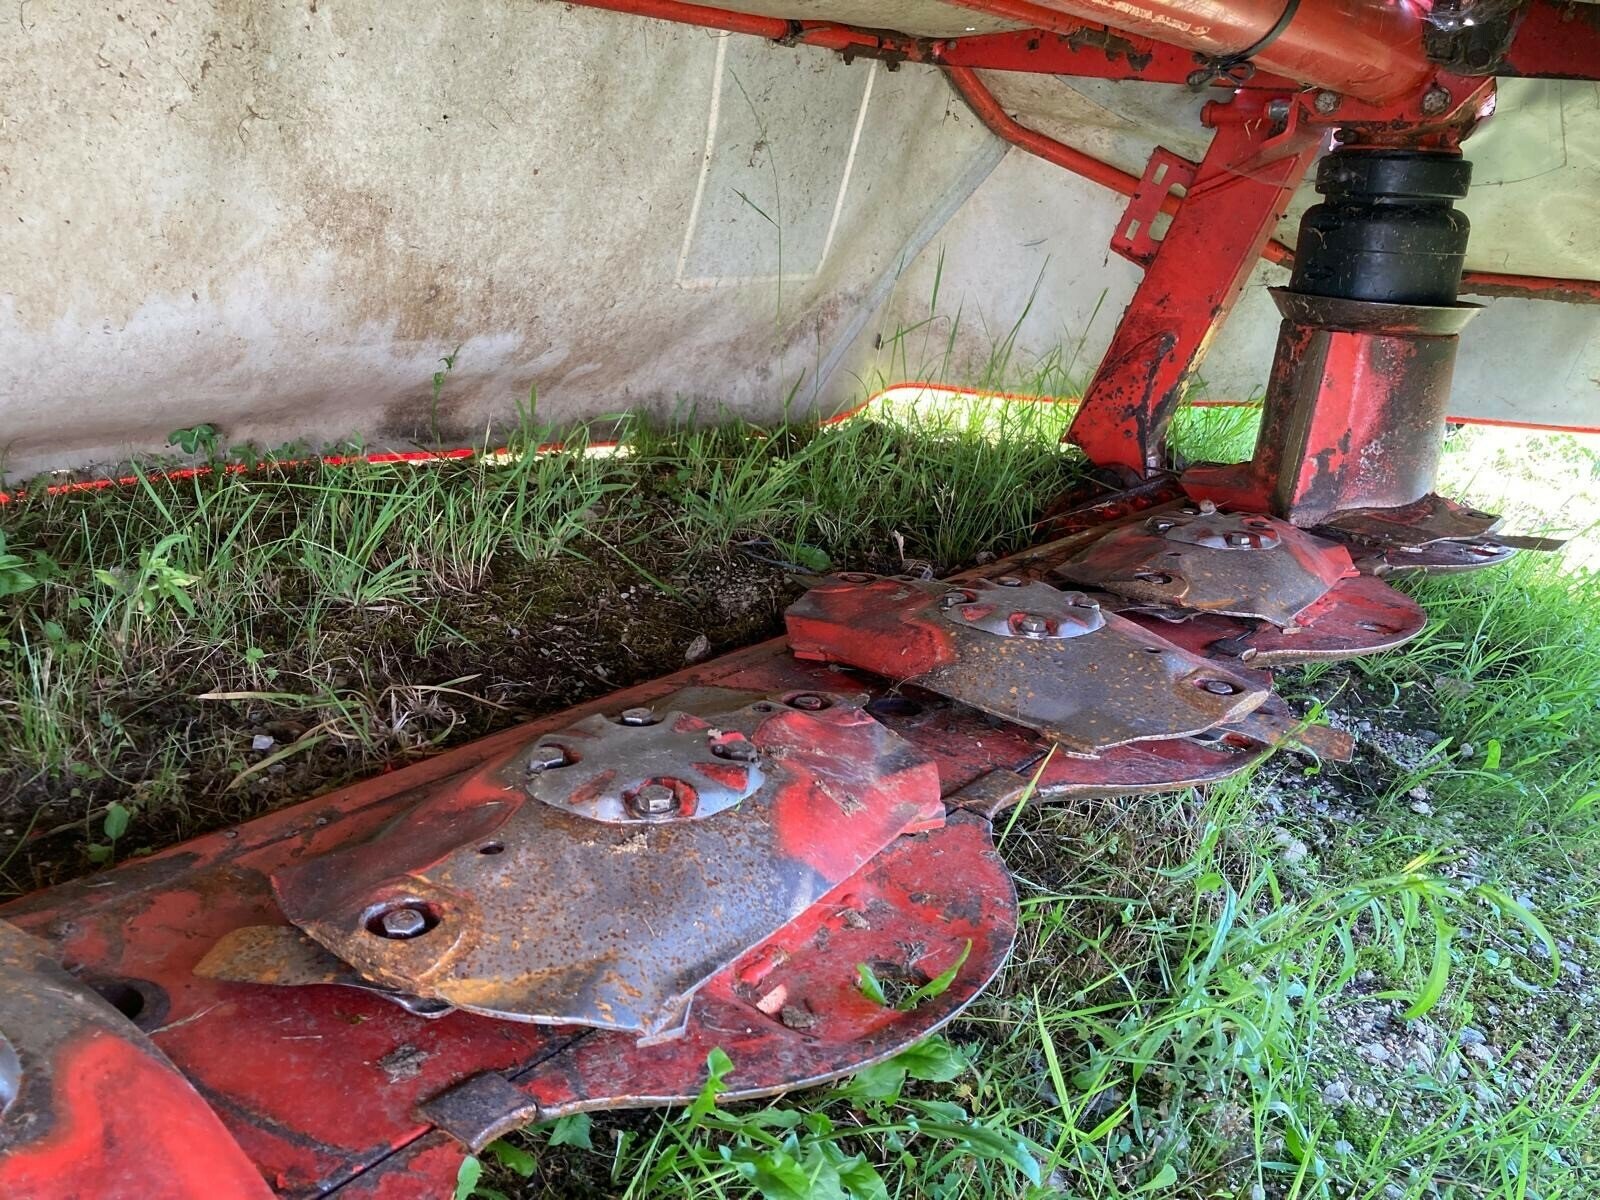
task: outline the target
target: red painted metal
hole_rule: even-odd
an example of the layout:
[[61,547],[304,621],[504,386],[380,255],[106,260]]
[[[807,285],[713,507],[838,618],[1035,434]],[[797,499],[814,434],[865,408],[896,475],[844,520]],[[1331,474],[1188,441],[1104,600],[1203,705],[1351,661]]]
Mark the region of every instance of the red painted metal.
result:
[[[1376,0],[1302,0],[1286,25],[1249,58],[1256,66],[1273,73],[1377,103],[1387,102],[1416,91],[1433,71],[1423,52],[1423,22],[1421,6]],[[1048,28],[1057,20],[1105,22],[1111,27],[1180,46],[1212,58],[1226,59],[1251,50],[1271,35],[1285,14],[1285,0],[1231,0],[1225,5],[1202,0],[1151,0],[1135,7],[1119,0],[1040,0],[1036,3],[1018,3],[1013,0],[953,0],[967,8]],[[1054,18],[1040,18],[1041,7]]]
[[1467,270],[1462,274],[1461,293],[1479,296],[1542,300],[1574,304],[1600,304],[1600,281],[1570,278],[1523,275]]
[[[953,85],[992,132],[1014,145],[1130,197],[1140,181],[1136,176],[1017,122],[1002,109],[976,73],[980,69],[1169,83],[1185,82],[1195,69],[1195,53],[1173,44],[1027,3],[989,6],[992,12],[1036,27],[1027,30],[945,39],[927,39],[824,22],[783,20],[672,0],[572,0],[586,6],[834,50],[846,56],[946,66]],[[1421,121],[1422,82],[1392,104],[1361,104],[1353,92],[1333,114],[1315,114],[1313,95],[1297,95],[1290,78],[1258,71],[1245,82],[1250,90],[1281,90],[1306,117],[1330,126]],[[1463,276],[1461,291],[1476,295],[1600,304],[1600,281],[1468,270]],[[1583,7],[1541,1],[1529,23],[1537,31],[1569,22],[1568,9]],[[1523,74],[1555,74],[1555,58],[1538,68],[1544,52],[1532,50],[1546,34],[1531,34]],[[1262,257],[1280,266],[1292,266],[1293,250],[1271,239],[1262,246]],[[1180,206],[1175,197],[1166,196],[1160,210],[1172,216]]]
[[1458,331],[1477,310],[1472,305],[1438,308],[1329,299],[1274,289],[1273,294],[1284,314],[1255,452],[1251,462],[1232,466],[1198,465],[1183,473],[1182,482],[1190,496],[1250,511],[1271,512],[1300,526],[1313,525],[1344,509],[1400,507],[1417,501],[1430,491],[1442,443]]
[[1068,584],[1108,592],[1125,600],[1119,611],[1135,609],[1170,615],[1198,611],[1265,620],[1283,629],[1297,626],[1300,615],[1325,596],[1339,580],[1357,573],[1345,548],[1258,513],[1220,513],[1208,504],[1162,513],[1112,531],[1055,570],[1056,577]]
[[[1140,474],[1159,467],[1165,459],[1165,430],[1211,341],[1236,302],[1253,267],[1317,151],[1317,141],[1307,136],[1282,145],[1267,121],[1231,120],[1219,126],[1188,192],[1149,265],[1090,384],[1068,434],[1096,465],[1118,467]],[[1242,95],[1234,103],[1256,107]]]
[[253,1165],[207,1103],[137,1027],[91,989],[62,970],[42,943],[0,920],[0,1194],[10,1200],[267,1200],[271,1194]]
[[1498,58],[1482,66],[1483,74],[1600,81],[1600,13],[1593,4],[1564,0],[1532,0],[1522,10],[1510,45]]
[[[784,700],[736,693],[699,716],[687,696],[662,700],[660,724],[632,726],[599,715],[544,735],[469,774],[427,790],[380,837],[284,867],[273,874],[273,890],[286,917],[366,978],[413,995],[497,1017],[588,1025],[660,1037],[680,1029],[696,988],[739,954],[785,925],[905,832],[942,823],[937,767],[841,694],[805,690]],[[427,918],[414,936],[385,936],[374,915],[398,908]],[[676,808],[632,816],[627,798],[652,787],[673,799]],[[529,749],[550,766],[528,774]],[[717,757],[713,749],[744,751],[748,761]]]
[[[1122,80],[1185,84],[1198,65],[1194,53],[1164,42],[1120,32],[1095,23],[1057,20],[1052,28],[967,36],[938,44],[932,60],[945,67],[963,67],[992,71],[1024,72]],[[1251,86],[1277,85],[1292,90],[1294,82],[1262,74],[1251,79]]]
[[1198,165],[1158,145],[1150,156],[1143,174],[1134,190],[1124,214],[1110,240],[1111,250],[1148,269],[1161,243],[1153,235],[1158,216],[1169,209],[1174,210],[1179,206],[1175,196],[1176,189],[1188,189],[1194,187]]
[[1296,628],[1285,631],[1267,622],[1207,613],[1196,614],[1177,621],[1149,613],[1126,611],[1124,615],[1192,652],[1263,667],[1318,661],[1338,661],[1395,648],[1417,636],[1426,625],[1426,613],[1415,601],[1368,574],[1338,581],[1329,592],[1298,615]]
[[835,576],[815,586],[785,612],[791,651],[799,658],[843,664],[938,693],[1039,732],[1066,753],[1092,756],[1129,743],[1189,736],[1238,718],[1267,699],[1266,687],[1211,666],[1109,612],[1082,594],[1004,574],[959,584],[930,584],[871,576]]
[[[945,71],[951,83],[983,123],[997,136],[1055,165],[1072,171],[1121,194],[1132,196],[1139,186],[1139,178],[1048,136],[1023,126],[1008,115],[974,70],[963,67],[954,67]],[[1175,197],[1168,196],[1161,205],[1161,211],[1176,214],[1179,204]]]

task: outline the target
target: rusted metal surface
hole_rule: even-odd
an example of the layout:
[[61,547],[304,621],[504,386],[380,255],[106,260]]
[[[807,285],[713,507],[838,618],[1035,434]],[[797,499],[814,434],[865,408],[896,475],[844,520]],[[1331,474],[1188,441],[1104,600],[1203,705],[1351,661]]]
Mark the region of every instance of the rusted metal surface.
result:
[[1504,562],[1519,550],[1554,552],[1566,544],[1562,539],[1498,534],[1501,518],[1430,493],[1412,504],[1393,509],[1360,509],[1338,514],[1318,530],[1321,535],[1347,544],[1357,568],[1365,574],[1379,576],[1395,572],[1452,573],[1474,570]]
[[62,969],[43,942],[0,920],[0,1194],[11,1200],[144,1200],[157,1196],[174,1200],[265,1200],[272,1195],[259,1173],[204,1100],[137,1026],[99,995]]
[[[767,781],[761,755],[743,730],[680,709],[637,706],[613,718],[597,714],[540,740],[528,754],[507,772],[507,780],[543,804],[592,820],[614,823],[642,823],[668,818],[706,820],[753,797]],[[664,802],[657,812],[651,810],[651,796]],[[815,701],[828,706],[832,701],[819,696]]]
[[1184,47],[1227,68],[1247,64],[1276,74],[1378,103],[1409,95],[1433,70],[1422,54],[1422,15],[1416,8],[1379,2],[1328,4],[1309,3],[1288,11],[1280,0],[1249,0],[1221,5],[1200,0],[1164,0],[1135,6],[1113,0],[955,0],[966,8],[1050,29],[1038,12],[1043,9],[1060,19],[1102,21],[1119,30]]
[[1409,505],[1389,508],[1356,508],[1337,513],[1324,523],[1325,528],[1335,534],[1359,542],[1382,547],[1418,547],[1444,540],[1472,540],[1493,533],[1502,521],[1498,515],[1471,508],[1429,492]]
[[[937,768],[842,695],[805,692],[720,714],[715,723],[670,708],[657,725],[610,727],[600,715],[546,735],[532,750],[426,797],[372,841],[283,869],[272,879],[285,915],[363,976],[402,992],[492,1016],[631,1031],[653,1039],[680,1031],[696,989],[716,971],[801,912],[902,833],[941,821]],[[522,797],[505,783],[531,764],[540,764]],[[653,792],[664,797],[660,810],[644,812],[639,799]],[[738,805],[696,813],[701,796]],[[749,753],[750,761],[715,757],[718,748]],[[575,787],[558,782],[567,769],[579,773]],[[565,749],[551,765],[541,746]],[[622,746],[640,741],[637,762]]]
[[1316,661],[1340,661],[1399,647],[1419,634],[1426,627],[1426,613],[1415,601],[1367,573],[1338,581],[1325,595],[1300,613],[1293,628],[1280,628],[1269,622],[1209,614],[1198,614],[1178,620],[1157,613],[1126,610],[1122,614],[1194,653],[1224,660],[1264,667]]
[[[1068,435],[1096,465],[1121,467],[1142,473],[1163,466],[1167,426],[1215,333],[1230,312],[1288,202],[1317,153],[1319,141],[1310,135],[1289,146],[1275,147],[1269,122],[1228,122],[1218,128],[1181,205],[1155,251],[1087,390]],[[1266,162],[1256,161],[1268,152],[1279,155]]]
[[223,936],[193,968],[197,976],[224,981],[287,987],[301,987],[321,985],[350,987],[389,999],[413,1015],[434,1019],[456,1010],[447,1003],[423,998],[367,979],[296,927],[283,925],[260,925],[235,928]]
[[1349,761],[1353,755],[1354,739],[1346,732],[1298,718],[1281,698],[1273,695],[1268,702],[1230,725],[1202,737],[1215,737],[1220,734],[1223,740],[1242,737],[1271,744],[1290,744],[1311,752],[1322,758],[1343,762]]
[[1316,526],[1350,509],[1399,507],[1417,502],[1431,489],[1441,448],[1458,331],[1477,310],[1473,306],[1427,307],[1309,297],[1274,288],[1273,293],[1285,315],[1269,381],[1260,435],[1251,462],[1232,466],[1198,465],[1183,473],[1183,486],[1191,496],[1250,511],[1270,512],[1299,526]]
[[1490,537],[1468,541],[1436,541],[1420,546],[1352,546],[1353,557],[1359,569],[1368,574],[1379,577],[1399,573],[1447,574],[1467,572],[1497,565],[1507,561],[1515,555],[1517,549]]
[[[1013,883],[993,847],[988,822],[969,814],[953,814],[944,828],[902,838],[791,924],[708,983],[682,1040],[647,1047],[615,1034],[597,1033],[517,1079],[546,1117],[601,1107],[649,1106],[688,1100],[699,1091],[709,1050],[720,1046],[734,1062],[725,1099],[749,1099],[833,1078],[888,1056],[938,1028],[964,1008],[999,970],[1016,934],[1016,902]],[[866,962],[892,989],[914,990],[946,971],[965,954],[966,959],[951,989],[904,1012],[878,1005],[860,992],[857,965]]]
[[[767,1097],[795,1086],[820,1084],[886,1058],[944,1026],[973,1000],[1003,964],[1016,930],[1014,886],[992,847],[987,821],[962,812],[940,830],[903,839],[777,937],[710,982],[683,1039],[648,1047],[622,1035],[593,1031],[530,1069],[501,1073],[502,1084],[482,1077],[419,1106],[431,1115],[448,1099],[447,1119],[468,1144],[532,1114],[546,1120],[573,1112],[682,1103],[695,1097],[706,1078],[708,1054],[720,1048],[733,1062],[721,1097],[728,1102]],[[438,1194],[418,1186],[418,1180],[452,1178],[463,1148],[444,1128],[435,1128],[357,1179],[342,1194],[396,1200],[434,1200]],[[966,955],[952,987],[904,1012],[878,1006],[860,993],[856,966],[869,962],[880,978],[910,989],[940,974]]]
[[[1125,743],[1185,736],[1214,727],[1264,702],[1266,690],[1232,671],[1195,657],[1114,614],[1101,614],[1102,627],[1071,637],[1007,636],[964,626],[946,615],[951,611],[989,610],[1013,628],[1037,614],[1047,626],[1058,618],[1052,613],[1035,614],[1006,598],[1014,589],[965,581],[954,586],[888,578],[836,578],[812,589],[785,613],[792,651],[799,657],[846,664],[934,691],[1041,732],[1068,753],[1091,755]],[[1066,609],[1091,602],[1072,593],[1059,593]]]
[[1150,516],[1142,523],[1114,530],[1053,572],[1067,583],[1114,593],[1145,609],[1171,614],[1181,611],[1259,618],[1284,629],[1296,626],[1299,617],[1341,579],[1356,574],[1348,552],[1342,546],[1316,538],[1287,523],[1256,514],[1222,513],[1208,502]]

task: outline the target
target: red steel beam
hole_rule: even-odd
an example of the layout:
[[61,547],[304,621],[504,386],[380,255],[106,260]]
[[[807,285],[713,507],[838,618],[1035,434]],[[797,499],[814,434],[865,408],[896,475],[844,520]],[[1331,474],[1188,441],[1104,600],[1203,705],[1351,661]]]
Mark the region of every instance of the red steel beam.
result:
[[1434,71],[1423,49],[1424,22],[1419,6],[1390,0],[1300,0],[1297,6],[1285,0],[1143,0],[1137,5],[1115,0],[953,0],[966,9],[1052,28],[1039,19],[1039,8],[1059,20],[1102,22],[1121,30],[1183,47],[1212,59],[1248,58],[1257,68],[1374,103],[1386,103],[1419,90]]
[[1238,173],[1238,164],[1257,157],[1270,130],[1266,122],[1231,122],[1219,126],[1163,239],[1156,246],[1067,434],[1094,463],[1142,475],[1165,460],[1165,430],[1218,329],[1225,321],[1319,147],[1316,137],[1302,137],[1247,175]]

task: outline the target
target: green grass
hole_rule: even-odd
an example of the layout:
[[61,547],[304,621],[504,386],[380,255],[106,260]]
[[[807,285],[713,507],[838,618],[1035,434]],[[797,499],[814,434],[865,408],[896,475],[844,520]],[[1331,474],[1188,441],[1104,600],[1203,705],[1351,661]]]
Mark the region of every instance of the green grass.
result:
[[[529,1196],[738,1197],[1436,1197],[1540,1200],[1600,1194],[1600,1130],[1593,1083],[1600,956],[1600,586],[1588,537],[1561,562],[1529,556],[1480,574],[1410,584],[1432,614],[1427,634],[1405,653],[1281,674],[1280,690],[1355,730],[1361,751],[1347,768],[1280,754],[1248,778],[1193,794],[1026,806],[1003,843],[1023,900],[1018,953],[997,985],[942,1039],[835,1088],[797,1094],[765,1107],[721,1106],[713,1088],[687,1112],[572,1118],[495,1148],[464,1186]],[[887,405],[839,427],[661,429],[625,423],[615,452],[528,453],[548,434],[529,426],[505,462],[262,471],[243,477],[143,481],[133,491],[38,498],[0,510],[1,873],[14,888],[105,862],[676,666],[696,631],[725,646],[773,630],[790,569],[835,564],[895,570],[918,559],[939,571],[1023,545],[1042,506],[1078,475],[1058,444],[1065,406],[964,402]],[[1502,486],[1526,527],[1559,520],[1585,531],[1600,514],[1599,458],[1586,442],[1469,431],[1451,443],[1443,480],[1492,506]],[[1178,448],[1190,458],[1229,458],[1249,448],[1254,412],[1212,409],[1179,414]],[[1068,391],[1067,355],[1040,364],[1022,388]],[[1002,354],[985,386],[1015,373]],[[249,750],[260,729],[274,735],[270,752]]]

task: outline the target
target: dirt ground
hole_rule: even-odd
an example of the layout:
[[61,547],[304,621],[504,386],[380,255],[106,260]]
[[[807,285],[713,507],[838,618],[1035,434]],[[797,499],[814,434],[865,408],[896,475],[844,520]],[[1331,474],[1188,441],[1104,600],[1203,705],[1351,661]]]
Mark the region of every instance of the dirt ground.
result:
[[[436,618],[460,633],[417,653],[414,609],[388,613],[352,610],[331,634],[346,642],[351,671],[328,682],[368,698],[362,738],[345,729],[232,785],[241,773],[313,731],[317,714],[283,717],[264,699],[211,700],[203,684],[154,704],[112,694],[102,698],[124,732],[129,754],[113,770],[96,776],[23,776],[0,768],[0,843],[10,846],[0,895],[13,895],[58,883],[97,868],[85,852],[97,840],[93,816],[143,785],[169,790],[164,802],[146,805],[117,857],[140,854],[330,791],[378,771],[669,672],[698,659],[780,634],[782,609],[804,589],[784,568],[737,552],[699,556],[685,567],[681,556],[632,562],[661,572],[678,594],[670,595],[643,581],[634,567],[602,558],[532,565],[501,558],[481,593],[441,595]],[[176,728],[185,754],[181,770],[163,774],[161,762],[140,761],[137,747],[158,744]]]

